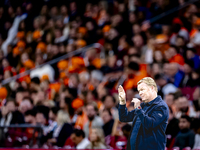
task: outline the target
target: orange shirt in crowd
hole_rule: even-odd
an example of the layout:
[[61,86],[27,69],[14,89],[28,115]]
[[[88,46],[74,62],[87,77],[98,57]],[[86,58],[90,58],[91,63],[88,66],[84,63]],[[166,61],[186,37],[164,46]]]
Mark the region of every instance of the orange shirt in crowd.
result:
[[53,83],[49,84],[50,89],[56,90],[54,91],[57,93],[58,93],[60,89],[61,85],[61,83],[57,82],[55,83]]
[[136,88],[137,87],[137,83],[143,78],[148,76],[147,73],[146,69],[146,65],[145,64],[141,64],[140,66],[140,70],[136,75],[135,74],[133,78],[129,78],[124,82],[123,86],[125,90],[132,89],[132,88]]
[[[30,83],[31,81],[30,76],[28,75],[26,75],[18,79],[19,82],[25,81],[26,83]],[[19,72],[20,73],[22,73],[26,71],[26,69],[25,68],[21,68]]]
[[83,110],[83,114],[82,115],[78,115],[77,119],[75,123],[74,127],[79,129],[83,129],[85,124],[87,123],[88,119],[86,114]]
[[195,36],[198,32],[198,30],[196,29],[192,29],[190,33],[190,38],[194,38]]
[[93,65],[98,69],[102,68],[101,67],[101,59],[100,58],[96,58],[92,61],[92,65]]
[[182,67],[184,64],[184,58],[179,54],[176,55],[169,59],[169,62],[172,63],[177,63],[181,65]]

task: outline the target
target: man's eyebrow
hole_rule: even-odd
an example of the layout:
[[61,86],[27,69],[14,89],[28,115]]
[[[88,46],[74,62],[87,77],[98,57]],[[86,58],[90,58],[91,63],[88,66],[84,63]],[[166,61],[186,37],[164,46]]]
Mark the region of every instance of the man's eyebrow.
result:
[[138,91],[143,90],[143,88],[139,89],[138,90]]

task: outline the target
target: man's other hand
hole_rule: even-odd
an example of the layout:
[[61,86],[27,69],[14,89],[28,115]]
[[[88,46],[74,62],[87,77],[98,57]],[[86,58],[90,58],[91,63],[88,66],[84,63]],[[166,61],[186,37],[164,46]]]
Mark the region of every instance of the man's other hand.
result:
[[136,107],[140,106],[140,100],[136,98],[133,98],[131,102],[134,102],[134,108],[138,108]]

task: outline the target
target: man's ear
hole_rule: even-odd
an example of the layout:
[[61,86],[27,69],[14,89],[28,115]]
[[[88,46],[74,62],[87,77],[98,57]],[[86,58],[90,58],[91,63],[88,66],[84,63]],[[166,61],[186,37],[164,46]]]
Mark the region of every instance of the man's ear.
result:
[[155,90],[153,85],[152,87],[151,85],[151,89],[152,91]]

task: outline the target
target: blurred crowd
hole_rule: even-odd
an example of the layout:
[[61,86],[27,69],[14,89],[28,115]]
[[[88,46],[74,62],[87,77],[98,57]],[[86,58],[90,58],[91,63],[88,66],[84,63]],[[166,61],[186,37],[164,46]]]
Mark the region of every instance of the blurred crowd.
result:
[[[167,138],[167,149],[170,150],[177,147],[181,149],[195,149],[200,148],[200,33],[200,2],[198,1],[153,22],[148,20],[174,8],[183,6],[187,0],[94,0],[12,0],[0,0],[0,81],[4,80],[31,69],[30,74],[21,77],[6,84],[0,84],[0,127],[0,147],[25,147],[61,148],[92,149],[96,148],[103,149],[109,148],[120,149],[125,148],[131,129],[131,123],[120,122],[118,118],[118,96],[117,89],[119,85],[123,85],[127,95],[127,108],[133,111],[134,105],[131,101],[133,97],[139,98],[137,90],[137,82],[144,77],[149,76],[156,80],[160,94],[169,107],[170,115],[166,132]],[[94,43],[98,43],[103,46],[104,54],[99,46],[90,46],[84,54],[73,55],[74,51]],[[5,128],[2,126],[17,125],[21,124],[37,126],[41,128]],[[51,60],[57,59],[69,53],[70,57],[53,64],[43,64]]]

